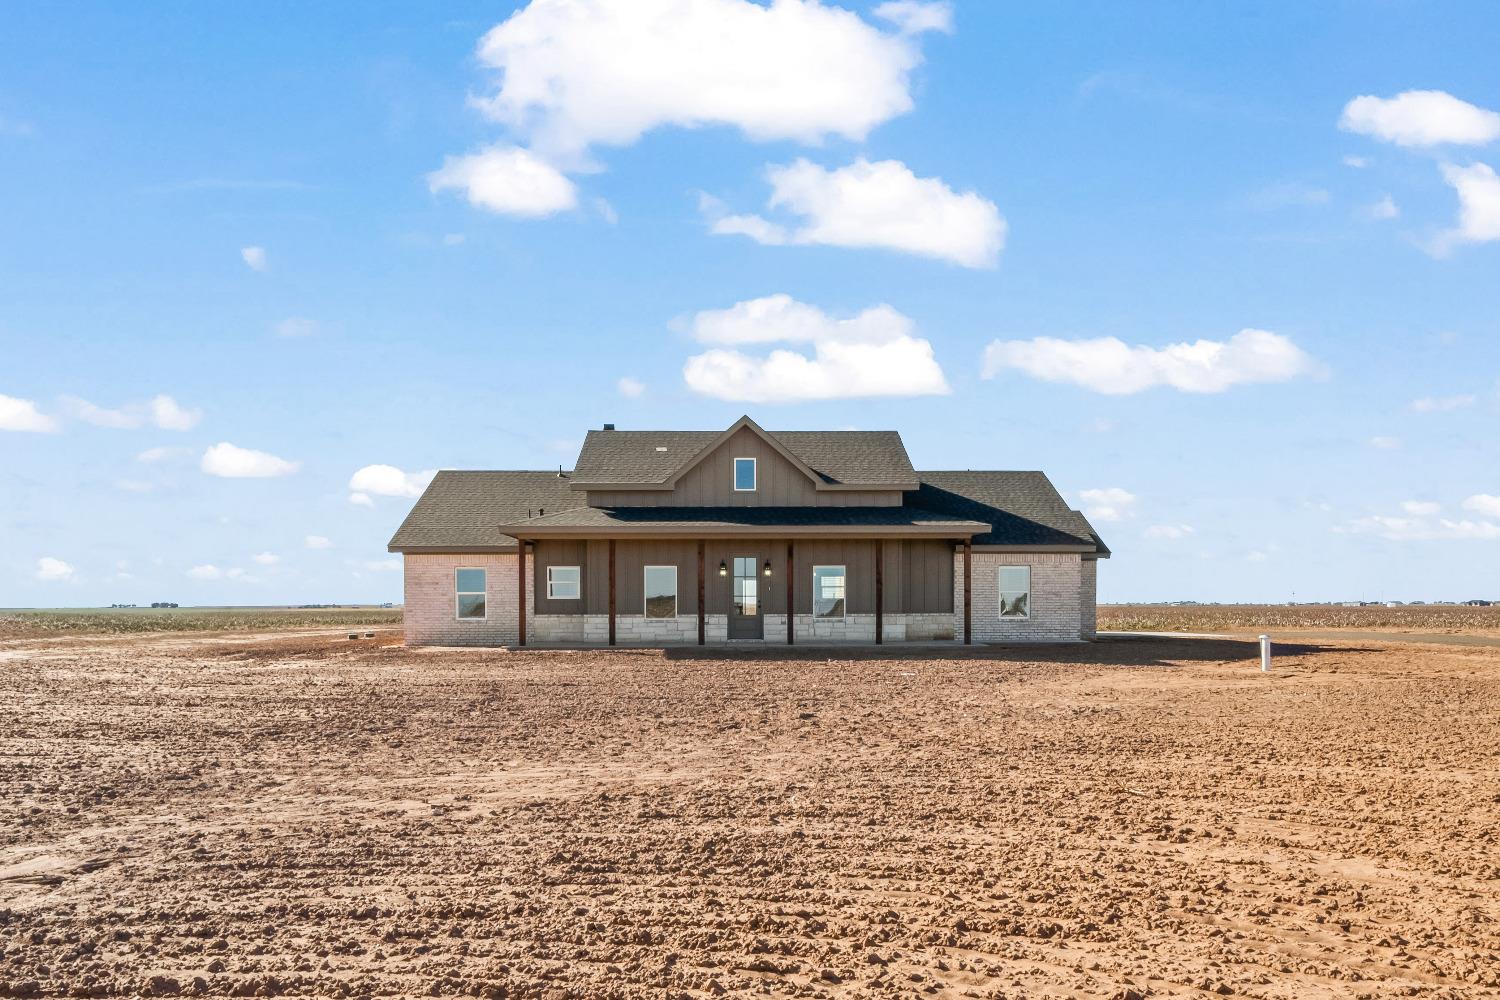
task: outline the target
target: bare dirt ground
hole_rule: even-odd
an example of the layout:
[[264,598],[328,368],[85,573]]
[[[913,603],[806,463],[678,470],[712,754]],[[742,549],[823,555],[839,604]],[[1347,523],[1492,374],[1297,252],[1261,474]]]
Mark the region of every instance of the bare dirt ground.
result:
[[798,997],[1471,997],[1500,993],[1500,649],[1330,642],[1282,650],[1275,674],[1260,675],[1245,642],[1180,639],[950,653],[768,649],[748,653],[408,651],[380,637],[137,637],[106,643],[11,645],[0,682],[0,995],[471,995],[525,998]]

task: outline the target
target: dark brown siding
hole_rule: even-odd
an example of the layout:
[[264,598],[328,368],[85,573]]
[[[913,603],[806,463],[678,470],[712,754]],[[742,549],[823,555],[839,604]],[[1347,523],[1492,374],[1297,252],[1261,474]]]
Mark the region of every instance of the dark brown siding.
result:
[[[590,570],[586,558],[586,543],[582,541],[562,540],[543,540],[535,542],[529,560],[533,567],[531,575],[534,589],[534,611],[538,614],[585,614],[590,582]],[[580,600],[548,600],[547,595],[547,570],[549,566],[580,566]]]
[[672,565],[677,566],[678,616],[696,615],[696,540],[619,540],[616,547],[617,611],[619,615],[642,615],[644,610],[644,567],[648,565]]
[[[808,476],[785,459],[754,431],[744,428],[702,459],[678,481],[675,489],[668,491],[588,491],[588,501],[591,506],[898,506],[902,501],[901,491],[817,491]],[[737,457],[754,457],[757,461],[757,489],[753,492],[738,492],[733,489],[733,459]]]
[[902,610],[911,613],[952,613],[954,551],[952,543],[947,541],[909,540],[901,544],[902,580]]
[[[712,614],[728,614],[732,592],[732,569],[734,557],[753,557],[758,567],[763,567],[767,559],[771,560],[773,569],[772,577],[767,578],[762,575],[759,593],[763,613],[780,614],[785,613],[785,541],[760,539],[740,541],[714,539],[706,541],[705,556],[707,613]],[[722,561],[730,572],[725,576],[719,576],[719,566]]]
[[[811,614],[813,573],[814,566],[843,565],[846,569],[845,596],[847,614],[872,614],[874,610],[874,540],[825,540],[809,541],[797,540],[795,549],[796,577],[794,592],[796,614]],[[886,609],[895,612],[895,607]]]

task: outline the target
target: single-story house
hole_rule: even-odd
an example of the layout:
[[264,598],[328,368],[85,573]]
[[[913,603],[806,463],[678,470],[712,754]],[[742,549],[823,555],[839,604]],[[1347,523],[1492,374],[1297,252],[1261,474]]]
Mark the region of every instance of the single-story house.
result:
[[572,471],[444,471],[437,474],[388,545],[404,558],[405,640],[411,645],[803,643],[1080,641],[1095,636],[1097,561],[1111,553],[1082,514],[1071,509],[1040,471],[915,471],[895,431],[765,431],[746,415],[724,431],[589,431]]

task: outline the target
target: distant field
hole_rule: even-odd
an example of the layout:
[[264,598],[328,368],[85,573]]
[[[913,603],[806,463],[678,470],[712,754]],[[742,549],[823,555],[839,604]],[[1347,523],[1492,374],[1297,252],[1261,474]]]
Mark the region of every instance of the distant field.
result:
[[1485,634],[1500,633],[1500,606],[1482,607],[1435,605],[1388,607],[1347,607],[1328,605],[1209,605],[1187,606],[1163,605],[1100,605],[1099,629],[1130,631],[1216,632],[1268,629],[1293,630],[1382,630],[1436,633]]
[[402,609],[363,607],[338,608],[237,608],[0,610],[0,639],[39,638],[56,635],[98,635],[235,630],[267,630],[310,627],[397,626],[402,622]]

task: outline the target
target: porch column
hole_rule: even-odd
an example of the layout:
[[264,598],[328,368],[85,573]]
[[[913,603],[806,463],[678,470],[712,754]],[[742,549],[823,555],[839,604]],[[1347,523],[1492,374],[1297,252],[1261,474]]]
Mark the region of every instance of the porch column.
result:
[[964,613],[963,642],[967,645],[972,644],[972,539],[965,538],[963,545]]
[[526,600],[527,590],[526,555],[526,543],[524,539],[517,537],[518,553],[518,645],[523,647],[526,643]]
[[705,645],[705,594],[706,590],[705,577],[705,542],[700,539],[697,544],[697,641],[700,646]]
[[608,645],[612,646],[616,645],[616,542],[611,538],[608,542]]
[[883,540],[876,538],[875,545],[875,644],[883,644]]
[[794,544],[792,540],[788,540],[787,545],[786,570],[786,640],[788,645],[793,645],[795,641],[794,602]]

